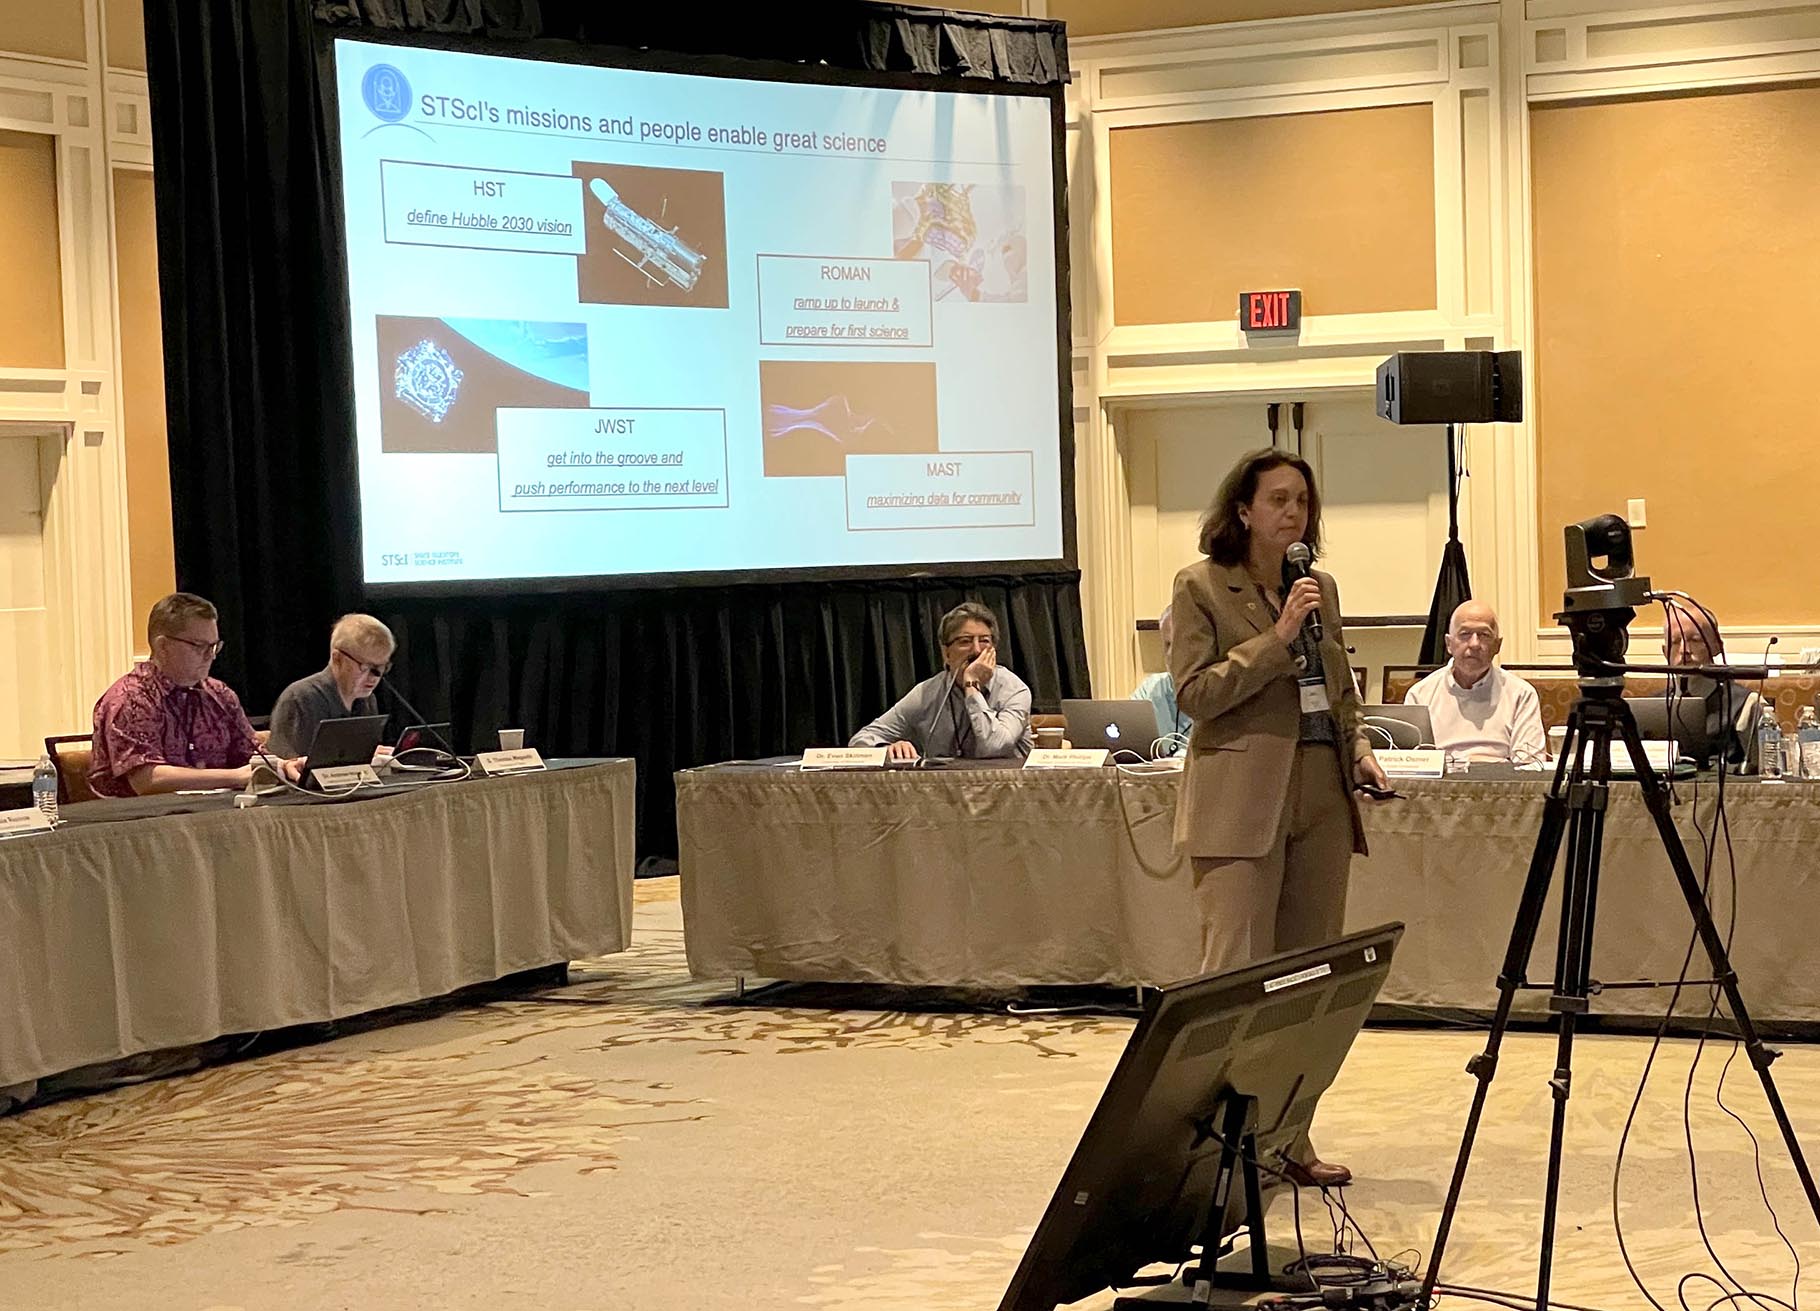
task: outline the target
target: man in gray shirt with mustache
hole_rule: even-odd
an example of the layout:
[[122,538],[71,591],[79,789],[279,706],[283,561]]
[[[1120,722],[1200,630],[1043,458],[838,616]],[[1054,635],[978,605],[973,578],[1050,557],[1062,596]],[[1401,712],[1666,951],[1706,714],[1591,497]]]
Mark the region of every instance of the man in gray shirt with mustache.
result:
[[1027,757],[1035,741],[1030,725],[1031,691],[1021,679],[996,663],[997,619],[989,608],[974,602],[963,602],[943,616],[939,628],[944,671],[915,685],[897,704],[851,737],[850,747],[886,747],[888,760],[907,761],[922,757],[984,758]]

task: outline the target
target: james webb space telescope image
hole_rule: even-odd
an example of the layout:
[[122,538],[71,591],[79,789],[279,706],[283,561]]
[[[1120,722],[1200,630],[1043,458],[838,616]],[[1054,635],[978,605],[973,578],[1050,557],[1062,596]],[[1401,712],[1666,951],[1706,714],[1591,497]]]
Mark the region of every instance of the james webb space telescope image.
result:
[[379,315],[376,319],[382,452],[496,454],[496,411],[502,407],[539,408],[584,408],[590,403],[587,326],[579,323]]

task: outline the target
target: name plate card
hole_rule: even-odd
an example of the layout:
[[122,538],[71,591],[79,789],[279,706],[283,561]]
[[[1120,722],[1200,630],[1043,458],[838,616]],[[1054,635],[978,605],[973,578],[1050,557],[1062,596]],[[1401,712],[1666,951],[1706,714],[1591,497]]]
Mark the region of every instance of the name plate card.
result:
[[1423,750],[1378,750],[1374,752],[1376,759],[1387,775],[1391,777],[1420,778],[1442,778],[1445,772],[1445,752],[1438,749]]
[[887,747],[856,748],[852,747],[822,747],[805,750],[800,766],[801,770],[862,769],[884,769],[886,760]]
[[1050,749],[1038,748],[1031,751],[1024,764],[1025,769],[1082,769],[1103,767],[1109,754],[1107,749]]
[[52,831],[53,826],[49,816],[34,806],[0,812],[0,837],[20,836],[31,833]]
[[311,779],[325,791],[339,791],[364,786],[379,786],[381,781],[370,763],[353,765],[321,768],[311,771]]
[[[1667,740],[1645,739],[1643,745],[1645,759],[1652,769],[1661,772],[1671,771],[1679,759],[1678,743]],[[1611,758],[1613,775],[1634,776],[1635,772],[1629,753],[1621,740],[1613,743]],[[1583,756],[1590,769],[1591,757],[1589,746],[1583,746]]]
[[539,771],[548,768],[538,750],[531,748],[518,749],[477,753],[476,761],[483,772],[489,776],[497,776]]

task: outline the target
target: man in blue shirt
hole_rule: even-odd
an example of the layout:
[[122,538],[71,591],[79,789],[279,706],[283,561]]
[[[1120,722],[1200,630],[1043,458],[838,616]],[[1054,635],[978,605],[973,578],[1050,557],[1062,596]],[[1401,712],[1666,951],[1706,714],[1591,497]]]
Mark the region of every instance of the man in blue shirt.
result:
[[1186,750],[1187,736],[1192,727],[1192,720],[1179,710],[1173,681],[1167,667],[1173,637],[1170,607],[1165,607],[1159,620],[1159,633],[1162,643],[1165,669],[1145,677],[1131,695],[1131,699],[1150,701],[1155,712],[1158,739],[1169,739],[1158,752],[1159,757],[1179,755]]

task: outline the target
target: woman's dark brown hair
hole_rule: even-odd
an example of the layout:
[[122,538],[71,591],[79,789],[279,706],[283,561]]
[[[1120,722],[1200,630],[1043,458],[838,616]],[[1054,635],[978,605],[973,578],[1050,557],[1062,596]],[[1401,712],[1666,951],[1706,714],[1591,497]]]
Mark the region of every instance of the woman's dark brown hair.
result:
[[1299,456],[1277,449],[1260,449],[1244,455],[1223,479],[1200,523],[1199,547],[1203,553],[1221,565],[1237,565],[1246,559],[1249,548],[1249,529],[1240,518],[1239,510],[1254,499],[1261,476],[1282,466],[1293,467],[1301,473],[1308,491],[1308,516],[1302,539],[1316,556],[1320,555],[1322,534],[1321,503],[1311,466]]

